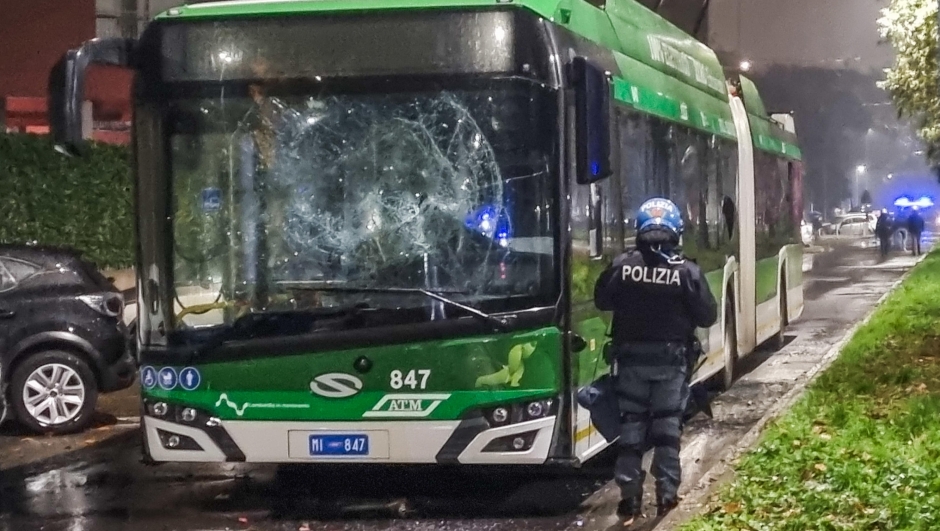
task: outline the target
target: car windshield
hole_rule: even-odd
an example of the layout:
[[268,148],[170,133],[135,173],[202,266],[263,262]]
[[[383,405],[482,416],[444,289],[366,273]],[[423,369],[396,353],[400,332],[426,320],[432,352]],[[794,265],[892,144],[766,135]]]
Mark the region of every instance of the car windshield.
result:
[[171,102],[169,116],[173,209],[173,260],[177,305],[197,323],[205,305],[238,309],[201,321],[202,325],[229,322],[240,312],[367,304],[376,308],[428,308],[425,319],[446,313],[436,301],[417,293],[345,290],[300,293],[286,287],[299,283],[351,287],[424,289],[447,293],[449,297],[485,311],[505,311],[553,303],[555,296],[555,212],[552,158],[554,138],[539,131],[552,131],[554,94],[536,82],[509,77],[472,80],[451,87],[442,82],[420,87],[385,88],[381,92],[309,91],[264,84],[252,84],[244,95],[181,99]]

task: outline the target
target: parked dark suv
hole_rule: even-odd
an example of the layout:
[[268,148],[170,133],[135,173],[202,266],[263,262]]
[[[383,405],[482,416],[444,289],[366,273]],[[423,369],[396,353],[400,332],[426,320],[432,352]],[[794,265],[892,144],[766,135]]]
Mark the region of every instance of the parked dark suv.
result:
[[134,362],[127,348],[127,329],[121,319],[124,307],[123,296],[92,264],[83,260],[78,252],[67,249],[18,245],[0,245],[0,361],[2,377],[0,386],[5,386],[8,414],[35,431],[58,434],[79,431],[89,426],[99,394],[120,390],[132,385],[136,372]]

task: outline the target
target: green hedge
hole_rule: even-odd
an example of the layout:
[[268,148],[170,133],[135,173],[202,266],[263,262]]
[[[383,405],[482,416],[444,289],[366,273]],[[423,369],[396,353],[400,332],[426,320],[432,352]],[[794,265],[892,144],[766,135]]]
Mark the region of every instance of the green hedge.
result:
[[21,134],[0,134],[0,242],[7,243],[35,242],[44,245],[66,245],[83,251],[84,256],[104,268],[120,268],[132,265],[134,258],[134,227],[129,148],[93,143],[85,156],[77,158],[67,157],[54,151],[50,137]]

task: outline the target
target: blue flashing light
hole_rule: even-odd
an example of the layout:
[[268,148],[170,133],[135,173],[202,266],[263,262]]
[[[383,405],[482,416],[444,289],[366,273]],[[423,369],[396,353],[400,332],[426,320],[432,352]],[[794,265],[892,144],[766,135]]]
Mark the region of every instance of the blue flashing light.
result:
[[591,169],[592,175],[596,176],[599,174],[600,170],[600,164],[596,161],[591,163]]
[[907,195],[894,200],[894,206],[902,208],[918,207],[921,208],[929,208],[934,206],[933,200],[928,196],[924,196],[913,202]]
[[482,234],[489,238],[497,240],[500,245],[504,247],[508,246],[508,241],[511,237],[511,229],[508,214],[504,209],[499,209],[492,205],[485,205],[467,215],[465,222],[465,226],[471,230]]

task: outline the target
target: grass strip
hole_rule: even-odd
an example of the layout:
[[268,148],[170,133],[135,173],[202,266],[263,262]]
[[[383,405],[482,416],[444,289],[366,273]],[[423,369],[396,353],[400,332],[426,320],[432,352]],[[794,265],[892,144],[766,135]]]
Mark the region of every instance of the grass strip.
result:
[[848,343],[839,357],[811,386],[790,412],[768,426],[757,447],[745,455],[736,470],[733,481],[721,488],[700,515],[679,528],[683,531],[923,530],[940,530],[940,251],[929,254]]

